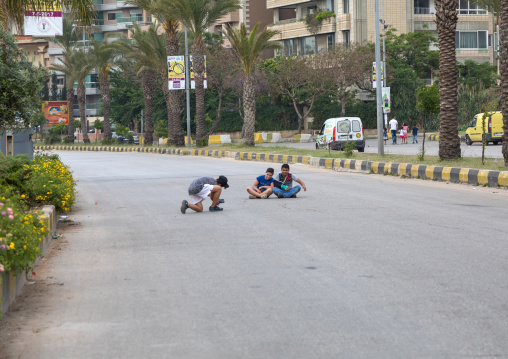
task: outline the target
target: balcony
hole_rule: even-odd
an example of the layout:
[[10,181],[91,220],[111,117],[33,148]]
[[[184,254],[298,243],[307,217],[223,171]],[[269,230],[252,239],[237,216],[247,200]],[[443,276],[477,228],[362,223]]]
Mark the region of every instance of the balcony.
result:
[[239,10],[237,10],[235,11],[230,13],[217,20],[217,22],[215,22],[219,24],[228,23],[235,23],[239,22]]
[[[292,19],[281,21],[271,26],[270,25],[270,30],[276,30],[281,32],[277,36],[271,40],[281,40],[309,36],[313,35],[308,30],[305,21],[297,19]],[[337,25],[335,16],[322,21],[320,30],[315,35],[330,33],[335,33]]]
[[307,0],[266,0],[266,5],[267,9],[271,9],[278,8],[290,5],[295,5],[305,3],[311,3],[311,1]]

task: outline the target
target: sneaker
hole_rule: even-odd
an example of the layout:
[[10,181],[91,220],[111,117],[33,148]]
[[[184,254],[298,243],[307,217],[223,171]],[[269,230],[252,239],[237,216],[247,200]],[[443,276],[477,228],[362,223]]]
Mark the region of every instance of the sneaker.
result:
[[187,207],[188,209],[188,201],[184,200],[183,199],[181,207],[181,211],[184,215],[186,212]]
[[217,211],[221,211],[224,209],[222,208],[221,208],[217,205],[213,207],[211,206],[209,207],[209,211],[213,212]]
[[264,194],[260,197],[263,199],[267,199],[269,197],[265,194]]
[[280,194],[276,196],[279,198],[284,198],[284,196]]
[[297,195],[295,194],[290,197],[291,198],[297,198]]
[[254,199],[257,197],[251,194],[249,195],[249,199]]

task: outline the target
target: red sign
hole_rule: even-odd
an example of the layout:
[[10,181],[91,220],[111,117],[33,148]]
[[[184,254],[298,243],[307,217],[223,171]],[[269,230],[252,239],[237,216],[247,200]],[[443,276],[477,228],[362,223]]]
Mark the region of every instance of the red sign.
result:
[[44,116],[45,120],[45,124],[48,125],[69,124],[69,107],[67,101],[45,101],[42,105],[42,109]]

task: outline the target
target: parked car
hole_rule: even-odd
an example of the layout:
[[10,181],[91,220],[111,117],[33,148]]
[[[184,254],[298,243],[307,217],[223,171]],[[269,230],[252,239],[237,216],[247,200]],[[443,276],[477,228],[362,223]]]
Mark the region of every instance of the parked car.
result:
[[330,149],[335,150],[344,149],[345,143],[353,143],[356,149],[360,152],[364,152],[365,146],[365,139],[363,125],[361,119],[358,117],[341,117],[339,118],[334,118],[326,120],[316,138],[316,149],[330,147]]
[[139,144],[139,138],[136,132],[134,131],[128,131],[128,133],[132,135],[133,141],[129,141],[129,143]]

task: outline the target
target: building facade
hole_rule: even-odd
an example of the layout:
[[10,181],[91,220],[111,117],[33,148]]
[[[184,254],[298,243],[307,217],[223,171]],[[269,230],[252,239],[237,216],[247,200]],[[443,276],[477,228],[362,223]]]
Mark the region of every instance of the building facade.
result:
[[[317,53],[327,50],[336,43],[353,43],[375,42],[375,0],[266,0],[267,9],[273,10],[273,24],[271,28],[281,32],[273,39],[281,42],[284,47],[283,52],[287,55],[295,53],[302,55]],[[467,59],[472,59],[479,62],[489,62],[494,64],[496,60],[495,51],[496,42],[495,29],[495,19],[493,15],[466,0],[459,0],[459,17],[456,36],[457,60],[462,62]],[[435,0],[379,0],[380,18],[384,12],[385,24],[396,29],[398,33],[407,33],[427,28],[437,38],[435,18]],[[322,20],[317,32],[311,33],[307,27],[305,19],[310,14],[316,14],[325,11],[333,12],[335,16]]]

